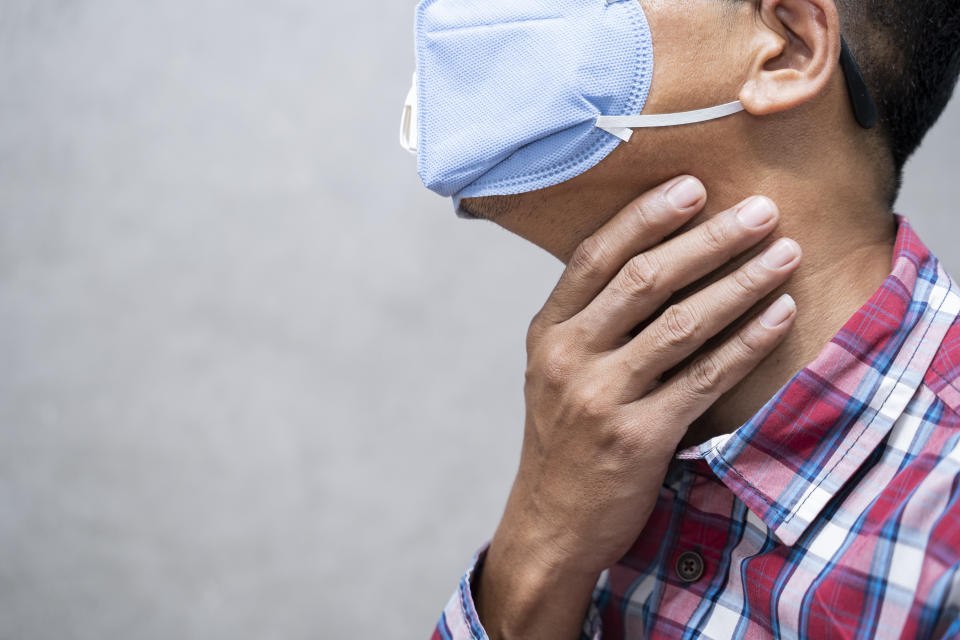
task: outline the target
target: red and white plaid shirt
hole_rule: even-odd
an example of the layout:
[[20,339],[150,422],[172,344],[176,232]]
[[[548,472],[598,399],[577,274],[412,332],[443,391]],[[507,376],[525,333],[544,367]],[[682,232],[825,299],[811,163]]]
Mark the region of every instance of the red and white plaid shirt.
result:
[[[679,453],[663,484],[655,510],[634,547],[600,578],[582,634],[587,638],[737,639],[742,638],[960,638],[960,291],[903,217],[896,217],[899,225],[892,274],[819,354],[740,429]],[[432,636],[436,639],[479,640],[487,637],[477,617],[469,586],[485,555],[481,550],[449,602]]]

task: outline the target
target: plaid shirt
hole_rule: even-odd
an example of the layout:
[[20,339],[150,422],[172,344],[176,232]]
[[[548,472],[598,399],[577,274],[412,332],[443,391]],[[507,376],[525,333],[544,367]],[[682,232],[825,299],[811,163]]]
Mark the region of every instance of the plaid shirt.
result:
[[[714,638],[960,638],[960,318],[960,291],[903,217],[897,217],[898,231],[892,274],[819,354],[739,430],[678,453],[663,484],[656,507],[636,545],[615,565],[601,575],[583,631],[585,638]],[[479,640],[486,637],[473,605],[470,584],[485,555],[480,551],[449,602],[432,637]]]

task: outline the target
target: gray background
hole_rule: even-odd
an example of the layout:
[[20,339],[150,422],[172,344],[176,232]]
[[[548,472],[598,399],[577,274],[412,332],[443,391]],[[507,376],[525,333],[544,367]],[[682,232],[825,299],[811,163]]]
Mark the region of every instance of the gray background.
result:
[[[421,189],[411,159],[396,146],[399,111],[412,68],[410,17],[414,3],[179,0],[151,3],[114,0],[1,0],[0,22],[0,639],[136,638],[425,638],[476,547],[492,534],[515,468],[522,422],[523,339],[527,323],[560,273],[559,262],[491,224],[454,219],[450,204]],[[900,207],[955,273],[960,265],[955,248],[959,112],[954,106],[912,163]]]

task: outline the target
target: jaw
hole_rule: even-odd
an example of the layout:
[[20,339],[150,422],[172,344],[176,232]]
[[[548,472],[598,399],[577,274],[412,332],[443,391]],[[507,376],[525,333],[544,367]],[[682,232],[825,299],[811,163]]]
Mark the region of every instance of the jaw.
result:
[[[696,176],[709,187],[718,165],[726,172],[737,170],[732,162],[723,163],[715,159],[728,154],[719,141],[723,135],[704,124],[645,132],[634,136],[632,141],[621,145],[595,167],[566,182],[533,192],[507,196],[492,196],[462,201],[469,212],[489,220],[537,245],[566,263],[578,244],[639,196],[678,175],[687,174]],[[717,139],[718,143],[710,152],[703,149],[703,139]],[[704,129],[711,132],[706,138]],[[702,216],[698,216],[696,222],[702,221]]]

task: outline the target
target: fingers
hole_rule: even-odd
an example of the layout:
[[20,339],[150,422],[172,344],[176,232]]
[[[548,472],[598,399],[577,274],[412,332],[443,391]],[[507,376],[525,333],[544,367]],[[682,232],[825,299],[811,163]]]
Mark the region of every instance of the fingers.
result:
[[630,258],[643,251],[658,244],[667,236],[674,232],[701,209],[706,201],[706,192],[699,180],[689,176],[682,176],[647,193],[632,202],[577,247],[557,285],[538,316],[544,322],[555,324],[565,321],[586,307]]
[[803,251],[795,241],[785,238],[776,242],[761,255],[727,276],[668,309],[629,343],[617,352],[615,357],[622,360],[621,370],[627,372],[622,376],[625,399],[635,400],[657,377],[681,363],[703,345],[785,282],[799,267]]
[[[699,358],[682,370],[644,399],[644,404],[653,400],[668,424],[689,425],[699,417],[722,395],[732,388],[767,357],[786,336],[796,317],[796,304],[789,295],[784,295],[775,302],[759,317],[754,319],[730,339],[713,351]],[[685,433],[674,433],[678,444]]]
[[766,237],[776,225],[779,215],[776,205],[766,197],[758,196],[748,199],[739,205],[648,251],[630,259],[602,292],[573,321],[590,330],[582,332],[595,341],[594,348],[610,348],[622,343],[623,337],[663,305],[673,293],[711,273]]

